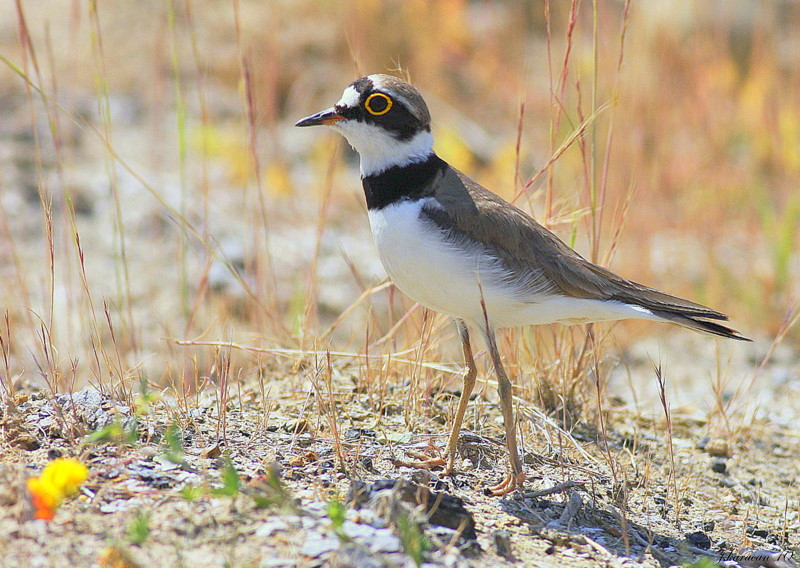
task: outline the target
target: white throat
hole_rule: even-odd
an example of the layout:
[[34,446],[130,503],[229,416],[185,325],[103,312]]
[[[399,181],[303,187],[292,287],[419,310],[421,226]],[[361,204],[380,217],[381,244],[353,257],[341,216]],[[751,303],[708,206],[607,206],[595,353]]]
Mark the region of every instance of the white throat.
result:
[[433,138],[430,132],[421,131],[409,140],[398,140],[380,127],[353,120],[347,120],[334,123],[331,127],[344,136],[352,147],[360,154],[360,169],[362,177],[376,175],[392,167],[401,167],[408,164],[426,160],[432,154]]

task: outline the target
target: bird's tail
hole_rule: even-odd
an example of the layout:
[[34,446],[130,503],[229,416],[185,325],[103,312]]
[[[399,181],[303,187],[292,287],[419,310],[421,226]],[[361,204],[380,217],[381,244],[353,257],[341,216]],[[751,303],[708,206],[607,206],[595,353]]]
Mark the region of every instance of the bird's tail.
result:
[[[681,326],[692,329],[697,331],[711,334],[726,338],[744,341],[753,341],[742,335],[738,331],[720,324],[715,321],[708,321],[708,317],[704,317],[695,315],[688,315],[677,312],[662,310],[653,310],[649,310],[656,316]],[[715,314],[712,319],[728,319],[725,316],[719,317]]]

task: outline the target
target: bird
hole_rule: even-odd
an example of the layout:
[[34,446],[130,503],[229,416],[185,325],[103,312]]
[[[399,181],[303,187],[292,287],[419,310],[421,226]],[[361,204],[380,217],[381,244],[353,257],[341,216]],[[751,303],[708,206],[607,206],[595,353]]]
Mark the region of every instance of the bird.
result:
[[750,341],[739,332],[719,323],[729,318],[720,312],[629,280],[588,261],[526,213],[495,194],[437,156],[433,148],[430,111],[420,92],[406,81],[388,74],[372,74],[358,79],[346,87],[335,105],[298,121],[296,127],[325,125],[342,135],[360,156],[360,171],[370,227],[381,263],[396,288],[424,307],[450,316],[456,321],[465,363],[463,386],[443,458],[430,457],[422,466],[444,466],[444,474],[453,474],[460,430],[478,372],[472,351],[471,330],[478,330],[483,336],[495,372],[510,466],[502,482],[489,488],[494,495],[506,495],[523,486],[525,477],[517,443],[511,384],[497,348],[495,329],[554,323],[573,324],[632,319],[666,322],[725,338]]

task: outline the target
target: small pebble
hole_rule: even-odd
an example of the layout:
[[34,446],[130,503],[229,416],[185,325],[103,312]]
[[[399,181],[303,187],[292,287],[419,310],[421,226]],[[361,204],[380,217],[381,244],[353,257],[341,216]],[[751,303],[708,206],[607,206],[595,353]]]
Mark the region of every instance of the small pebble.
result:
[[316,558],[329,553],[335,550],[339,547],[341,541],[336,537],[325,536],[315,531],[309,531],[308,537],[299,552],[304,556],[311,558]]
[[717,438],[709,441],[705,448],[705,450],[709,455],[717,457],[731,457],[732,453],[728,440]]
[[401,549],[401,544],[399,538],[392,533],[389,529],[379,529],[369,543],[370,549],[374,552],[383,552],[388,553],[399,552]]
[[274,533],[280,531],[285,531],[288,527],[288,523],[281,519],[274,519],[266,522],[258,528],[256,529],[255,534],[262,537],[270,537]]
[[697,531],[695,532],[686,534],[687,539],[693,546],[704,549],[711,549],[711,540],[705,532],[701,531]]
[[363,438],[376,438],[376,431],[372,429],[358,428],[350,428],[345,431],[344,436],[345,440],[351,441],[356,440]]
[[343,527],[343,531],[350,539],[373,539],[378,529],[369,525],[358,523],[351,521],[345,521]]
[[510,532],[506,530],[496,530],[492,536],[496,551],[498,555],[509,560],[513,560],[513,552],[511,544]]
[[714,459],[711,463],[711,468],[713,472],[723,474],[727,472],[727,466],[725,460]]
[[365,548],[354,543],[347,543],[332,554],[324,566],[332,568],[383,568],[388,565],[396,565],[384,563],[381,558],[376,558]]
[[431,479],[431,473],[427,470],[421,469],[415,471],[411,473],[411,478],[414,482],[423,486],[429,486]]
[[749,525],[746,529],[746,533],[750,536],[754,536],[760,538],[767,538],[770,534],[768,530],[764,529],[758,529]]

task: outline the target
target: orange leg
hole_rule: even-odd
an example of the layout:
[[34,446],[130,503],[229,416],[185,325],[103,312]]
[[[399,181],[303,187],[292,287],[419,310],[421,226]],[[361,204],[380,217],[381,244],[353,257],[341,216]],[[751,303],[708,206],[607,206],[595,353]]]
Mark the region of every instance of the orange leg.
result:
[[450,433],[444,456],[431,457],[423,454],[409,454],[421,460],[417,462],[400,462],[404,465],[424,469],[430,469],[445,466],[444,475],[451,475],[454,471],[454,461],[457,450],[459,435],[468,404],[476,382],[477,370],[471,346],[469,331],[465,323],[461,320],[456,320],[461,341],[466,368],[463,380],[463,386],[453,424]]
[[489,488],[493,495],[505,495],[513,492],[524,483],[525,477],[517,446],[516,429],[513,410],[512,385],[507,376],[500,357],[496,342],[494,331],[487,327],[486,334],[486,340],[497,377],[501,409],[503,418],[510,463],[510,471],[502,482]]

